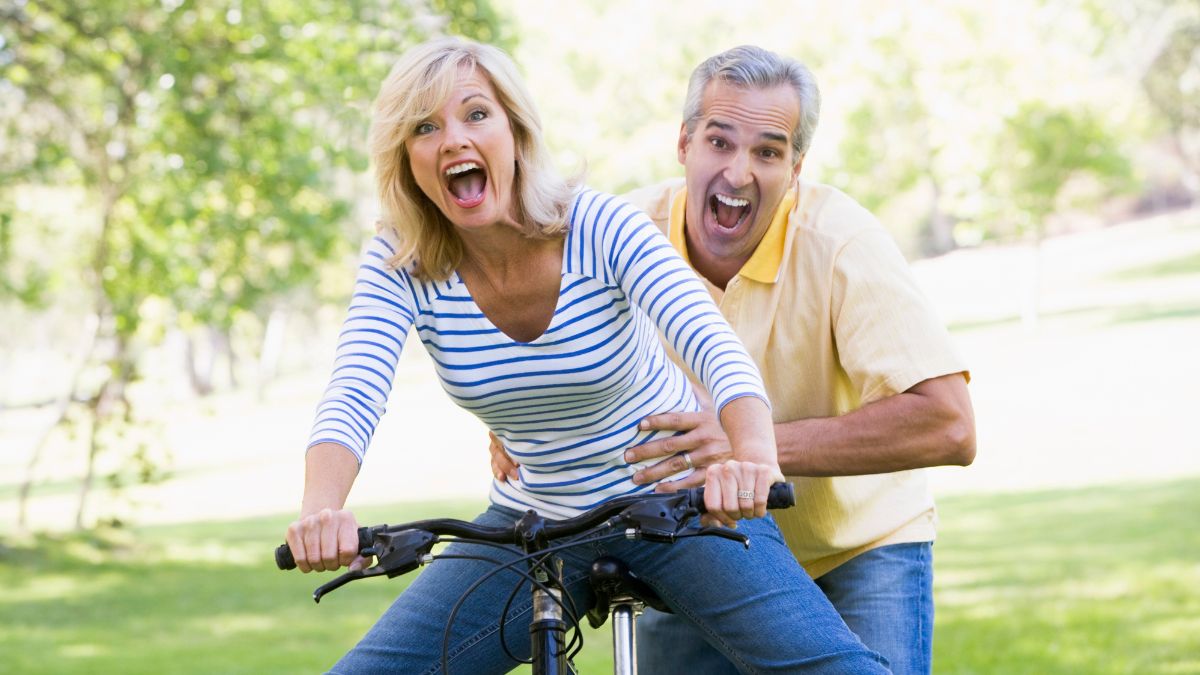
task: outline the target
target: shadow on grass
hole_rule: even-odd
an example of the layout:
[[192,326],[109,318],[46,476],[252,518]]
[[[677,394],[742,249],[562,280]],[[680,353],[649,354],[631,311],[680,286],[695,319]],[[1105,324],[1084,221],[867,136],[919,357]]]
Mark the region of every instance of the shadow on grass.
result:
[[1200,479],[1173,482],[942,500],[942,525],[936,550],[937,635],[935,641],[935,672],[1060,673],[1194,672],[1200,642],[1200,533],[1195,524],[1200,516]]

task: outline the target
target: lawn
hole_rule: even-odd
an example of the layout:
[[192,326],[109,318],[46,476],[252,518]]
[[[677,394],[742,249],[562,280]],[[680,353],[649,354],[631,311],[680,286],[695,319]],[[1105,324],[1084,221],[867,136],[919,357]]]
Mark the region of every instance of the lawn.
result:
[[[1195,527],[1200,510],[1200,478],[1175,481],[1035,492],[952,497],[942,500],[941,535],[935,551],[937,611],[934,671],[945,673],[1200,673],[1200,531]],[[0,625],[0,671],[23,673],[288,673],[321,671],[354,642],[401,588],[403,581],[370,580],[341,590],[315,606],[308,597],[320,577],[274,571],[269,555],[287,519],[279,518],[155,527],[102,538],[41,539],[38,546],[11,546],[0,553]],[[441,502],[370,508],[361,513],[363,521],[386,522],[442,515],[469,516],[474,504]],[[583,673],[608,673],[607,635],[589,632],[585,654],[578,660]]]

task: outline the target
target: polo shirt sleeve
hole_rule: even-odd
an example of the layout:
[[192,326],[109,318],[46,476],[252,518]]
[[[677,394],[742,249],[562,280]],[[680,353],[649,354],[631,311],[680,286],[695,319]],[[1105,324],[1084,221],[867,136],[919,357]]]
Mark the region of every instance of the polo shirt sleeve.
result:
[[969,377],[965,366],[951,344],[947,330],[918,285],[906,261],[885,229],[877,224],[851,237],[838,252],[832,274],[832,308],[834,337],[840,362],[864,403],[900,393],[927,379],[960,372]]

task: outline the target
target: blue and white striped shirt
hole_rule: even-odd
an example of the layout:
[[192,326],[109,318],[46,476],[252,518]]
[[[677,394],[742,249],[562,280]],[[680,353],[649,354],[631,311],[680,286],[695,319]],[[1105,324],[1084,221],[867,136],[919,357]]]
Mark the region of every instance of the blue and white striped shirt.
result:
[[653,490],[653,485],[636,486],[630,481],[638,466],[625,463],[623,450],[672,432],[640,432],[638,422],[651,414],[700,409],[687,376],[668,357],[659,339],[659,330],[698,376],[719,407],[745,394],[767,399],[758,370],[698,279],[645,214],[613,196],[583,189],[573,203],[564,250],[560,291],[554,315],[545,333],[529,343],[515,341],[495,327],[477,307],[457,272],[444,282],[423,281],[385,264],[396,250],[390,232],[374,238],[364,256],[336,354],[333,375],[316,415],[309,446],[328,441],[348,448],[361,460],[384,410],[405,336],[413,326],[432,359],[441,384],[454,402],[482,419],[521,465],[520,482],[492,483],[492,502],[520,510],[532,508],[549,517],[568,518],[615,496]]

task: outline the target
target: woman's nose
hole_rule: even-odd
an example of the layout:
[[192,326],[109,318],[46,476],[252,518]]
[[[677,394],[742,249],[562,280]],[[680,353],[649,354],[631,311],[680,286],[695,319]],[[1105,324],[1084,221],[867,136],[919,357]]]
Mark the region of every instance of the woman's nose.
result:
[[468,146],[468,138],[462,125],[455,123],[451,123],[445,127],[442,142],[442,152],[456,152]]

